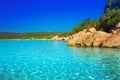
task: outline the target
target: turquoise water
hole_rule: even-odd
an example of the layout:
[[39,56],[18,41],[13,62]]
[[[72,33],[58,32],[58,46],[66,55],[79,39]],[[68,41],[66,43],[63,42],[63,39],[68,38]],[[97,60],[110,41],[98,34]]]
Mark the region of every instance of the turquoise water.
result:
[[23,40],[19,41],[15,40],[1,40],[0,43],[0,80],[120,80],[120,49],[116,49],[94,48],[81,48],[69,47],[68,48],[67,43],[63,42],[54,41],[30,40]]

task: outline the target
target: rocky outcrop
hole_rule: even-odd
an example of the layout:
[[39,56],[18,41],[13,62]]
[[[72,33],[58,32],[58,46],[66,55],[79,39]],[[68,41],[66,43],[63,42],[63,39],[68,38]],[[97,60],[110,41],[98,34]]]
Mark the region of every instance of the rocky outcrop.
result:
[[74,34],[72,39],[68,40],[68,45],[71,46],[77,46],[86,47],[84,46],[89,47],[107,47],[116,48],[120,48],[120,32],[114,33],[115,34],[109,33],[108,33],[101,31],[96,31],[96,30],[92,28],[88,30],[84,30],[76,34]]
[[51,39],[53,40],[58,40],[58,36],[56,36]]
[[101,43],[106,40],[106,38],[110,36],[112,34],[109,34],[105,32],[100,31],[96,31],[96,29],[95,28],[91,28],[88,30],[84,30],[76,34],[73,34],[76,36],[72,38],[74,39],[69,40],[68,43],[69,46],[80,46],[84,47],[82,46],[93,47],[91,46],[97,47],[101,46]]
[[102,42],[106,40],[106,38],[108,38],[111,34],[104,32],[100,31],[96,31],[93,35],[93,40],[94,38],[93,45],[95,47],[100,47]]
[[118,33],[113,34],[106,39],[102,44],[102,47],[106,47],[115,48],[120,48],[120,32],[116,32]]
[[95,28],[90,28],[88,31],[93,33],[97,31],[96,30]]
[[88,29],[86,29],[70,36],[64,37],[59,37],[57,36],[52,39],[53,40],[62,40],[66,42],[68,42],[68,46],[74,46],[89,47],[105,47],[116,48],[120,48],[120,31],[115,30],[117,31],[114,33],[108,33],[101,31],[96,31],[96,29],[95,28],[91,28],[87,30]]
[[51,39],[53,40],[59,41],[63,41],[67,42],[69,38],[67,37],[60,37],[56,36]]

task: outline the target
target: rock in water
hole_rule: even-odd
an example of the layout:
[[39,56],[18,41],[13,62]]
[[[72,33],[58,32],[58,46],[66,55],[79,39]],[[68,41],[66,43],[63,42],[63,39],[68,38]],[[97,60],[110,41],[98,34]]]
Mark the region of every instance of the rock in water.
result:
[[115,48],[120,48],[120,32],[116,32],[118,33],[113,34],[109,37],[102,43],[102,47],[106,47]]
[[68,41],[68,45],[71,46],[76,46],[74,45],[79,46],[85,47],[83,46],[90,47],[100,47],[102,42],[105,40],[107,40],[105,39],[111,35],[112,34],[109,34],[105,32],[100,31],[96,31],[96,29],[95,28],[91,28],[87,31],[85,30],[78,32],[80,33],[74,34],[72,39]]
[[93,38],[94,38],[93,46],[96,47],[100,47],[102,43],[102,42],[106,40],[106,38],[107,38],[112,34],[109,34],[105,32],[100,31],[96,31],[94,34]]

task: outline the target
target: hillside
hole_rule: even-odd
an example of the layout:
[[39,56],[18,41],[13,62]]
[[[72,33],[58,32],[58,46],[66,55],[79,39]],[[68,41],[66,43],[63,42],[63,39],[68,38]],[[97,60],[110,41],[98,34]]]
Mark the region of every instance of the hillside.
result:
[[85,20],[80,24],[79,24],[73,28],[70,32],[66,32],[61,34],[60,37],[70,36],[71,35],[79,32],[85,29],[94,28],[97,30],[103,31],[111,33],[112,31],[113,30],[114,30],[117,23],[120,22],[120,0],[108,0],[107,2],[103,13],[98,19],[94,20],[91,21],[89,18]]
[[70,46],[74,46],[89,47],[103,47],[116,48],[120,48],[120,0],[108,0],[105,7],[103,14],[97,19],[92,21],[89,19],[84,20],[81,24],[79,24],[73,28],[70,32],[63,33],[58,36],[60,37],[54,37],[53,40],[62,40],[68,42],[69,47]]

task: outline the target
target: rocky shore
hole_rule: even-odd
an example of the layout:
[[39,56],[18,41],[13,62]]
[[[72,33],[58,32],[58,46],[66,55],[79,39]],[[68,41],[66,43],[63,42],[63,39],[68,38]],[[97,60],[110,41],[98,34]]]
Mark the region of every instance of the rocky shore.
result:
[[99,47],[114,48],[120,48],[120,31],[119,30],[115,30],[114,32],[114,29],[112,33],[108,33],[101,31],[96,31],[96,29],[95,28],[91,28],[87,30],[87,29],[84,30],[79,32],[79,33],[74,34],[70,36],[64,37],[59,37],[57,36],[52,39],[53,40],[62,40],[66,42],[68,42],[68,46],[73,46],[88,47]]

